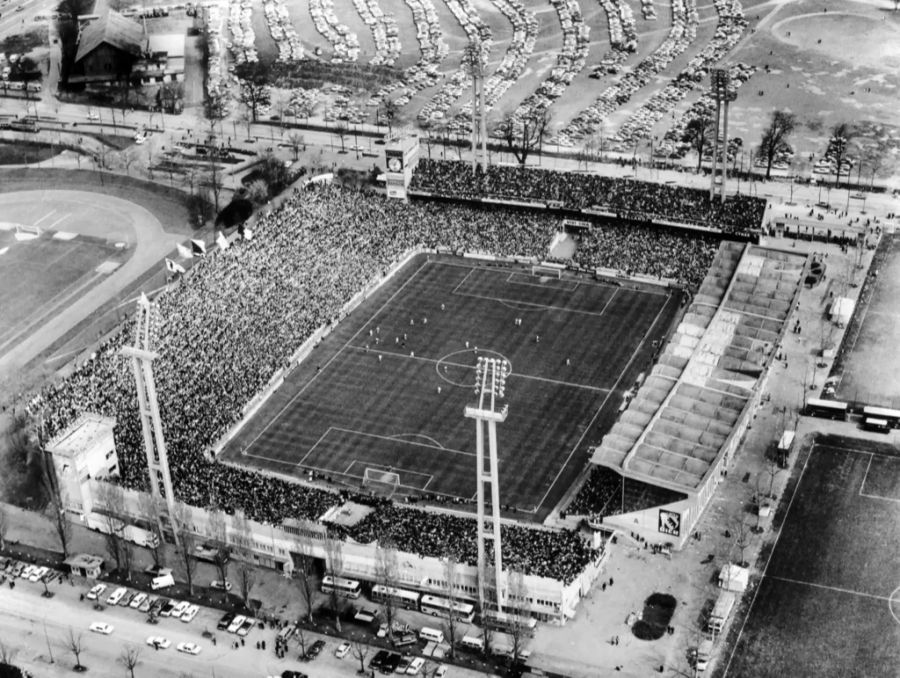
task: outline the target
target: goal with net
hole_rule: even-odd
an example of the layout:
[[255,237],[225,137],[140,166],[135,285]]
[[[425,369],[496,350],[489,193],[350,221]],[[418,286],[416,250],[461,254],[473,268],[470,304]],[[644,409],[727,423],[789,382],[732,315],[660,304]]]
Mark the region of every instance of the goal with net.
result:
[[377,494],[388,498],[392,497],[399,487],[400,483],[400,477],[398,473],[379,468],[369,467],[365,467],[363,478],[362,486]]
[[532,276],[546,278],[544,277],[561,279],[562,269],[551,266],[533,265],[531,269]]

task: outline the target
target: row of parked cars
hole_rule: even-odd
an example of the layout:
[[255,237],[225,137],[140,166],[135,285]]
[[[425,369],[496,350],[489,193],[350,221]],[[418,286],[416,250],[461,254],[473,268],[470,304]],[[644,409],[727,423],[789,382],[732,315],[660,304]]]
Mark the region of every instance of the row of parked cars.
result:
[[[150,618],[169,617],[189,623],[196,617],[200,610],[199,606],[192,604],[187,601],[177,601],[162,597],[153,596],[144,592],[130,590],[125,587],[118,587],[105,598],[106,605],[113,606],[129,607],[148,614]],[[86,595],[87,600],[101,601],[108,588],[106,584],[98,583],[90,589]]]
[[63,577],[62,573],[49,567],[30,564],[13,559],[0,558],[0,583],[18,578],[24,579],[34,583],[41,582],[50,583],[56,579]]
[[252,629],[257,624],[257,620],[251,617],[247,617],[233,612],[228,612],[221,618],[217,624],[217,629],[243,637],[247,636]]

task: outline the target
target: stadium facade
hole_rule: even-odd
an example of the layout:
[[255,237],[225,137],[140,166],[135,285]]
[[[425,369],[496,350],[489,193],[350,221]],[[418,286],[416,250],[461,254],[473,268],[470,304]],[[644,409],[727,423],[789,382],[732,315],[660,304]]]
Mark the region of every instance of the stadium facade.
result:
[[[384,559],[376,543],[362,544],[349,539],[338,541],[329,535],[328,524],[347,524],[348,519],[359,520],[366,508],[349,503],[332,509],[318,521],[288,520],[278,526],[259,523],[238,514],[213,517],[208,510],[183,504],[179,506],[179,527],[196,535],[199,541],[198,552],[205,550],[204,542],[213,547],[222,542],[235,548],[235,555],[259,566],[275,569],[290,577],[298,559],[310,557],[321,562],[323,570],[336,572],[344,577],[375,583],[381,580]],[[53,457],[58,479],[65,488],[65,509],[72,522],[106,534],[120,526],[123,537],[141,546],[154,546],[156,539],[146,507],[153,505],[148,494],[115,486],[108,481],[109,468],[118,462],[112,442],[113,418],[85,415],[48,444],[48,451]],[[478,594],[477,567],[464,563],[451,564],[445,559],[398,551],[392,585],[441,596],[450,596],[451,580],[454,599],[476,602]],[[602,568],[604,559],[602,555],[569,582],[525,574],[520,588],[527,593],[517,609],[541,621],[560,624],[574,616],[578,602],[588,591]]]

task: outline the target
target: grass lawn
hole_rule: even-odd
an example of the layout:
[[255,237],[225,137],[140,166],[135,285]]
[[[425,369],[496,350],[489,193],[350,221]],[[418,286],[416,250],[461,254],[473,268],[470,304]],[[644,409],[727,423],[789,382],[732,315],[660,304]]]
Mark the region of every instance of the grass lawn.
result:
[[726,674],[730,677],[808,676],[827,677],[863,676],[870,678],[897,676],[900,663],[900,572],[897,568],[897,554],[900,550],[900,502],[897,495],[900,461],[894,448],[866,441],[832,437],[819,439],[811,452],[772,555]]
[[295,371],[226,450],[225,457],[291,474],[305,474],[312,470],[358,488],[366,466],[398,471],[404,491],[469,500],[475,494],[474,423],[463,416],[464,407],[473,400],[474,369],[478,356],[504,356],[512,363],[512,374],[507,383],[508,420],[498,426],[502,502],[538,515],[550,510],[585,463],[588,445],[596,443],[612,423],[623,392],[648,362],[651,342],[666,333],[677,308],[677,296],[659,288],[634,290],[588,279],[545,279],[532,276],[528,268],[488,267],[457,258],[417,258],[346,319]]

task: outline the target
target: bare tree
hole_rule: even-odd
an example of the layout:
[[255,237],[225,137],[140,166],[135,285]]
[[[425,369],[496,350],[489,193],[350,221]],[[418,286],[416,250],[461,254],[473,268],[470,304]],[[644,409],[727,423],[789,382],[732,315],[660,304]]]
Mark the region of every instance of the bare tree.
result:
[[315,560],[312,556],[310,546],[307,539],[296,540],[297,553],[294,558],[294,576],[299,582],[300,594],[306,609],[305,618],[310,623],[314,623],[314,597],[316,589],[314,581],[314,571]]
[[548,110],[543,109],[533,111],[527,115],[517,118],[511,115],[506,116],[498,125],[498,129],[508,148],[513,154],[520,165],[524,166],[529,155],[542,144],[550,122],[550,114]]
[[306,653],[306,632],[303,627],[297,624],[297,641],[300,645],[300,656],[303,657]]
[[361,640],[354,638],[351,642],[351,652],[354,657],[360,661],[360,668],[358,672],[362,676],[365,672],[365,660],[369,652],[369,648],[368,644]]
[[51,513],[53,524],[59,540],[64,559],[69,557],[69,549],[72,536],[72,526],[68,519],[65,509],[67,501],[67,494],[54,469],[51,454],[44,451],[42,426],[38,426],[38,436],[41,458],[41,473],[42,481],[49,497],[48,509]]
[[733,523],[734,539],[734,545],[740,550],[740,561],[738,564],[743,567],[747,567],[746,553],[747,549],[751,546],[753,538],[753,532],[750,525],[747,522],[743,515],[740,519],[735,519]]
[[342,120],[338,120],[335,125],[334,129],[339,138],[341,145],[341,152],[342,154],[346,153],[345,144],[345,140],[347,136],[348,132],[348,126],[346,122]]
[[130,678],[134,678],[134,670],[140,662],[141,649],[132,645],[126,645],[119,656],[119,661],[123,664],[130,675]]
[[240,64],[236,69],[235,74],[240,80],[240,91],[241,101],[251,110],[252,122],[257,123],[259,108],[271,102],[271,87],[269,83],[269,67],[259,62],[251,63]]
[[247,550],[242,552],[242,556],[237,562],[237,568],[238,586],[240,593],[245,605],[250,606],[250,596],[257,580],[257,573],[255,568],[249,560],[251,551]]
[[298,159],[300,150],[305,147],[305,141],[303,135],[296,132],[293,132],[288,135],[288,142],[293,153],[293,159],[295,163]]
[[382,114],[389,128],[389,134],[392,134],[392,125],[397,116],[398,110],[398,105],[392,100],[388,99],[385,100],[383,105]]
[[227,527],[227,517],[221,508],[215,507],[209,511],[209,527],[211,538],[215,545],[215,552],[213,559],[218,575],[219,580],[225,585],[228,580],[230,565],[232,561],[232,548],[229,543]]
[[190,511],[182,502],[175,505],[172,517],[172,526],[177,535],[177,540],[181,547],[177,551],[179,570],[188,585],[189,595],[193,596],[193,581],[197,566],[197,561],[195,556],[196,544],[196,536],[190,526]]
[[124,571],[129,579],[128,565],[130,565],[130,557],[125,553],[130,550],[130,543],[124,538],[126,527],[124,520],[125,508],[125,498],[122,488],[109,482],[98,483],[97,501],[103,508],[103,526],[104,538],[109,556],[115,561],[117,570]]
[[512,643],[510,662],[510,668],[513,669],[519,662],[520,655],[525,648],[526,637],[531,633],[528,622],[531,618],[530,611],[529,593],[523,572],[513,570],[508,573],[508,604],[509,624],[506,630]]
[[4,504],[0,504],[0,550],[6,549],[6,535],[7,535],[10,523],[6,505]]
[[160,497],[155,496],[148,492],[141,492],[138,496],[138,508],[141,518],[147,523],[150,536],[149,547],[155,566],[159,568],[165,566],[165,542],[158,517],[163,510],[164,500]]
[[763,133],[757,156],[766,159],[766,180],[770,179],[771,171],[774,162],[779,154],[789,149],[787,139],[794,130],[796,125],[796,117],[793,113],[782,110],[776,110],[772,112],[769,124]]
[[[327,535],[325,541],[326,563],[326,574],[334,579],[340,575],[343,569],[343,563],[342,542],[336,537],[332,535]],[[341,598],[336,588],[332,585],[330,595],[330,602],[335,618],[335,625],[338,632],[342,631],[340,618],[341,604]]]
[[396,609],[396,602],[391,594],[397,585],[398,568],[397,561],[397,552],[389,541],[384,544],[379,544],[376,550],[376,569],[375,574],[377,583],[385,587],[388,591],[382,602],[385,618],[388,628],[388,637],[393,643],[393,627]]
[[76,664],[74,668],[77,671],[84,671],[85,667],[81,665],[80,657],[83,651],[83,637],[82,633],[75,633],[73,629],[70,626],[66,643],[66,649],[72,653],[76,660]]
[[830,146],[832,148],[836,167],[836,175],[835,186],[839,186],[842,165],[845,159],[850,142],[855,133],[853,127],[850,123],[842,122],[835,125],[832,129],[832,136]]
[[455,651],[458,621],[454,609],[456,597],[456,587],[458,580],[458,562],[455,556],[451,554],[445,558],[444,567],[445,584],[446,586],[444,597],[448,600],[449,606],[445,621],[446,631],[446,639],[450,647],[450,657],[455,659]]
[[207,170],[203,178],[203,183],[209,189],[213,196],[213,200],[216,213],[219,211],[219,206],[220,194],[224,183],[221,169],[218,162],[218,154],[211,150],[207,155]]

